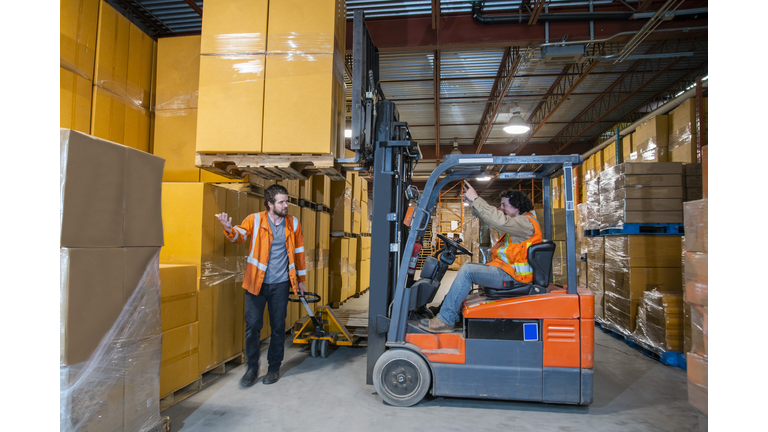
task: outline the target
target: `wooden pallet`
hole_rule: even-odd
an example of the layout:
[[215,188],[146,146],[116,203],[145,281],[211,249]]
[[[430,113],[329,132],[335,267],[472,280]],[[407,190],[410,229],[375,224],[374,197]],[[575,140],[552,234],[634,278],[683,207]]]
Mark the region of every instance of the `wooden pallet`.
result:
[[269,180],[307,180],[310,175],[324,175],[336,181],[345,181],[346,177],[341,173],[341,165],[336,163],[332,154],[314,155],[308,154],[209,154],[196,153],[195,162],[196,167],[230,178],[240,179],[247,175],[254,175]]
[[239,353],[216,365],[201,375],[193,382],[161,398],[160,399],[160,410],[161,412],[186,399],[202,390],[204,386],[217,379],[222,375],[245,362],[245,357],[244,353]]
[[145,430],[145,432],[170,432],[170,417],[166,416],[162,418],[161,417],[160,421],[148,429]]

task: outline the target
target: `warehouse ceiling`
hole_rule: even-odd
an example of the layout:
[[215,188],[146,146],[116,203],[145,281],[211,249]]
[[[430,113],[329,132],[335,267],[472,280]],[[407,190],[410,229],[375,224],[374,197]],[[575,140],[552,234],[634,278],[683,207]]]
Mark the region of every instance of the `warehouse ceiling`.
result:
[[[352,53],[352,17],[355,10],[362,9],[373,41],[380,51],[380,86],[386,98],[396,103],[402,121],[408,122],[413,139],[419,143],[424,160],[417,167],[416,179],[424,179],[439,161],[456,146],[462,153],[507,155],[583,153],[613,135],[617,126],[626,126],[693,85],[697,77],[708,76],[707,0],[604,0],[582,1],[552,0],[485,1],[427,0],[395,1],[347,0],[347,54]],[[197,0],[106,0],[154,38],[200,34],[205,1]],[[521,136],[509,135],[502,130],[514,106],[531,126],[531,131]],[[519,186],[515,183],[496,181],[485,187],[485,195],[496,195],[500,189]],[[351,105],[351,86],[348,86],[348,105]]]

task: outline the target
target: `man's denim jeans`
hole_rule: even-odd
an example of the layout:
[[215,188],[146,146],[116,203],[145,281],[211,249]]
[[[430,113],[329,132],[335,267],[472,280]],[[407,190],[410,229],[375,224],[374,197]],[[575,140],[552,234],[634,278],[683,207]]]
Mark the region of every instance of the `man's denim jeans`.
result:
[[455,324],[459,318],[459,312],[462,304],[471,290],[473,284],[494,288],[502,288],[504,282],[510,282],[514,280],[512,277],[500,268],[476,263],[467,263],[461,267],[443,302],[438,315],[441,321],[449,325]]

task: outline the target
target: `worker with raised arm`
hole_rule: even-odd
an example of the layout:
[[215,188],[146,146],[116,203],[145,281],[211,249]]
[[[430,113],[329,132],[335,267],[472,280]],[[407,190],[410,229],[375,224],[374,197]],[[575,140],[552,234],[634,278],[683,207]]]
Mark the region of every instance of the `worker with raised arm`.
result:
[[232,219],[225,213],[215,215],[223,225],[226,236],[231,242],[244,243],[250,239],[250,245],[244,277],[243,287],[246,291],[245,296],[245,319],[246,325],[245,346],[248,369],[240,381],[243,386],[252,386],[256,381],[259,367],[260,339],[265,305],[267,306],[272,330],[267,357],[268,363],[268,371],[262,383],[271,384],[279,380],[279,370],[284,357],[285,323],[290,289],[296,294],[304,295],[306,274],[304,246],[301,226],[297,218],[288,214],[288,190],[280,185],[272,185],[265,190],[264,199],[267,210],[247,216],[240,225],[232,226]]
[[488,264],[468,263],[461,267],[444,300],[438,314],[430,320],[423,320],[418,326],[432,333],[448,333],[454,331],[454,325],[458,321],[460,308],[474,284],[495,288],[500,288],[520,283],[531,283],[533,278],[533,271],[527,260],[528,249],[531,245],[542,242],[542,233],[536,218],[532,201],[520,190],[505,191],[501,195],[501,206],[496,209],[479,196],[465,179],[466,191],[462,199],[471,206],[473,213],[489,226],[503,234],[489,252],[492,259]]

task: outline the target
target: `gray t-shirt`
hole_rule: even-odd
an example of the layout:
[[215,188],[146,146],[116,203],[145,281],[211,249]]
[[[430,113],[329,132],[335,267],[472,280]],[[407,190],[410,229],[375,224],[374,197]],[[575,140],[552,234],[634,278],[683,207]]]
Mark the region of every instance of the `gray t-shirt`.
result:
[[267,214],[267,216],[273,236],[273,240],[270,250],[269,259],[263,283],[272,284],[285,282],[289,280],[288,273],[288,264],[289,264],[286,245],[285,229],[286,217],[280,224],[275,225]]

